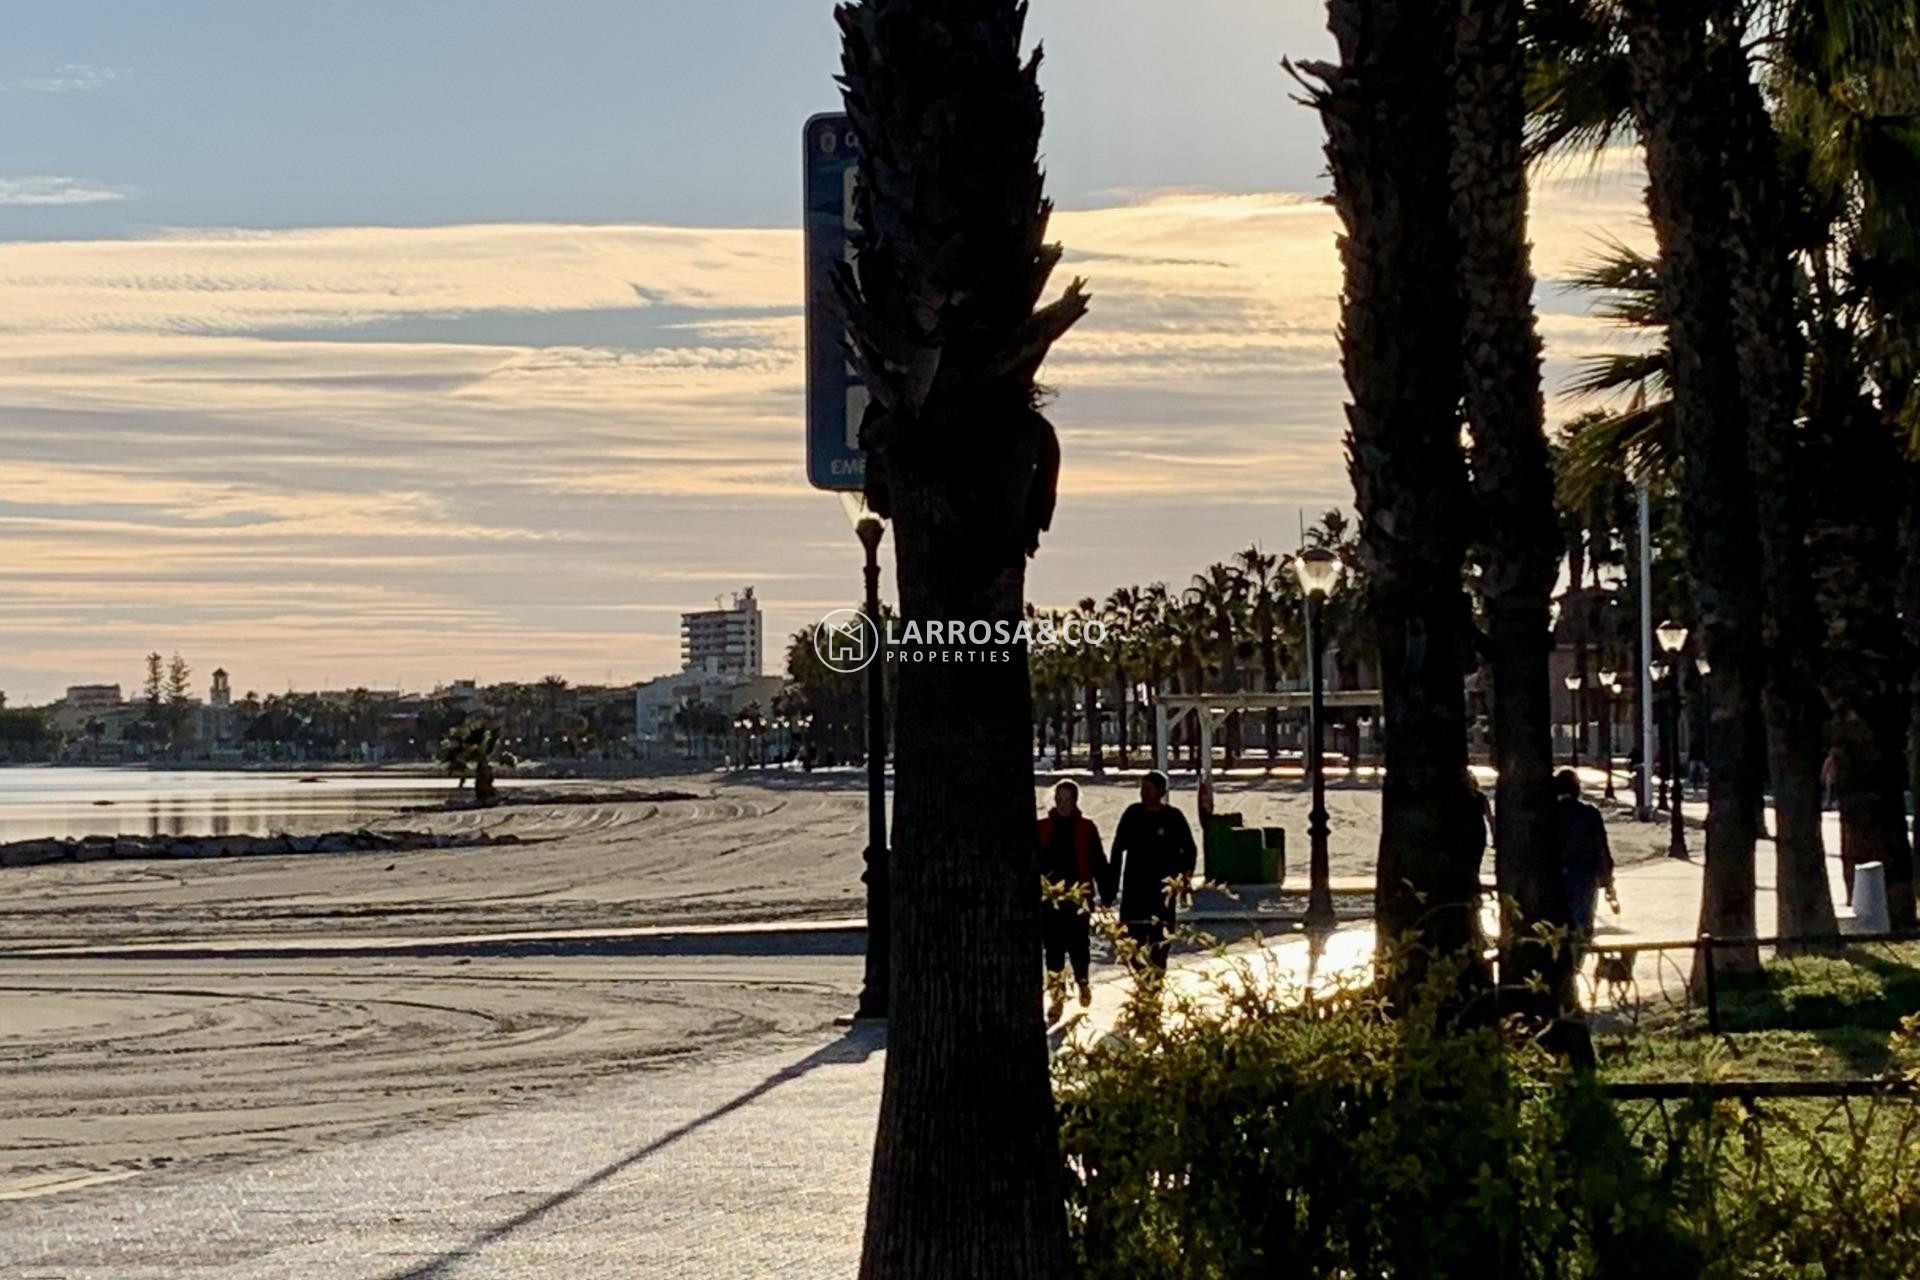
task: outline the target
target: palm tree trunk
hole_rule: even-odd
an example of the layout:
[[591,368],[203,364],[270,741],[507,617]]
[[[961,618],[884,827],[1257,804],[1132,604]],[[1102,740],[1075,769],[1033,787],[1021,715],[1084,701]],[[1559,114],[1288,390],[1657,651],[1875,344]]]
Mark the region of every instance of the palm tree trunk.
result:
[[[1725,938],[1755,936],[1754,851],[1765,769],[1755,754],[1764,657],[1760,643],[1758,543],[1728,304],[1727,269],[1722,250],[1728,219],[1718,138],[1727,106],[1715,93],[1708,73],[1706,7],[1702,0],[1628,0],[1624,7],[1637,119],[1649,170],[1648,208],[1661,251],[1661,286],[1669,319],[1674,417],[1685,461],[1681,490],[1684,531],[1699,627],[1713,662],[1709,688],[1709,812],[1700,929]],[[1715,963],[1737,969],[1758,969],[1757,948],[1720,950]]]
[[[1270,769],[1277,760],[1280,714],[1278,706],[1269,706],[1265,711],[1265,739],[1266,757]],[[1277,694],[1280,681],[1277,662],[1270,635],[1262,653],[1263,667],[1266,679],[1266,690],[1270,696]]]
[[1723,40],[1712,56],[1733,107],[1726,115],[1722,134],[1728,140],[1730,289],[1740,390],[1743,396],[1765,590],[1761,599],[1767,670],[1765,704],[1774,786],[1779,932],[1793,936],[1831,935],[1836,929],[1821,832],[1821,784],[1826,708],[1817,679],[1820,659],[1812,574],[1806,548],[1809,517],[1803,458],[1795,423],[1803,396],[1803,367],[1795,281],[1773,124],[1738,40]]
[[[1054,1276],[1063,1274],[1065,1241],[1060,1167],[1040,1006],[1039,935],[1034,890],[1030,768],[1025,751],[1028,693],[1020,664],[904,664],[899,671],[895,801],[891,856],[894,964],[886,1073],[871,1185],[864,1277]],[[922,498],[896,491],[893,508],[902,617],[1017,619],[1024,574],[1017,560],[995,571],[968,566],[967,545]]]
[[1130,769],[1130,748],[1129,719],[1131,712],[1130,687],[1123,669],[1116,667],[1115,673],[1117,750],[1121,770]]
[[[1855,862],[1877,861],[1886,866],[1892,912],[1911,911],[1910,855],[1905,808],[1908,704],[1898,594],[1886,588],[1902,578],[1900,539],[1904,463],[1892,430],[1861,397],[1857,368],[1825,348],[1839,346],[1840,335],[1824,327],[1822,348],[1816,355],[1808,415],[1817,507],[1810,550],[1815,565],[1819,615],[1826,620],[1826,653],[1820,669],[1831,722],[1845,874]],[[1903,906],[1895,906],[1896,884],[1906,884]]]
[[[1236,693],[1239,689],[1235,642],[1231,618],[1223,614],[1219,620],[1219,641],[1221,649],[1221,688],[1223,692]],[[1241,746],[1240,712],[1233,710],[1225,716],[1224,733],[1224,763],[1226,768],[1235,767]]]
[[[1463,638],[1469,614],[1462,587],[1468,486],[1458,427],[1460,386],[1448,166],[1448,66],[1434,51],[1450,44],[1452,5],[1435,0],[1330,0],[1329,17],[1342,62],[1305,65],[1326,130],[1334,204],[1344,226],[1343,366],[1349,391],[1349,446],[1371,609],[1378,635],[1387,737],[1377,884],[1379,932],[1386,945],[1413,940],[1448,958],[1465,953],[1477,937],[1479,847],[1462,817],[1467,809]],[[1391,970],[1399,995],[1421,977],[1417,955],[1405,952]]]
[[1526,191],[1522,147],[1524,62],[1519,42],[1520,0],[1462,0],[1455,46],[1453,122],[1453,206],[1462,300],[1463,390],[1472,439],[1472,476],[1484,542],[1476,549],[1491,650],[1493,754],[1498,773],[1496,871],[1502,897],[1513,901],[1519,915],[1503,926],[1502,994],[1543,1019],[1578,1012],[1570,949],[1538,945],[1534,924],[1566,925],[1567,911],[1551,782],[1550,602],[1557,568],[1556,516],[1541,394],[1540,350],[1531,301],[1534,280],[1526,240]]
[[[1630,659],[1625,668],[1630,673],[1631,695],[1628,703],[1633,731],[1629,739],[1640,758],[1639,769],[1643,772],[1634,778],[1635,794],[1634,806],[1637,818],[1645,822],[1652,816],[1639,778],[1651,776],[1654,743],[1641,740],[1646,726],[1645,683],[1641,677],[1651,656],[1642,651],[1640,627],[1634,625],[1626,649]],[[1638,519],[1628,519],[1625,529],[1627,572],[1627,598],[1637,601],[1646,588],[1642,584],[1640,535]]]
[[[1920,461],[1909,460],[1903,469],[1905,488],[1901,534],[1903,572],[1901,578],[1900,594],[1904,631],[1903,661],[1909,674],[1907,695],[1908,719],[1907,752],[1909,793],[1920,810]],[[1920,820],[1910,821],[1909,836],[1910,857],[1905,872],[1903,917],[1912,928],[1915,896],[1915,862],[1920,860]]]
[[1090,770],[1097,777],[1104,773],[1102,729],[1098,695],[1099,685],[1097,679],[1089,678],[1083,686],[1082,694],[1087,730],[1087,738]]
[[[1203,744],[1203,726],[1204,709],[1196,708],[1187,716],[1185,730],[1190,764],[1198,771],[1203,745],[1210,751],[1210,744]],[[1205,693],[1205,677],[1203,665],[1197,659],[1192,669],[1188,687],[1192,693]]]
[[[1042,118],[1037,57],[1020,61],[1026,5],[1015,0],[864,0],[839,6],[846,106],[860,144],[855,267],[836,278],[854,356],[873,398],[860,432],[868,453],[867,499],[893,521],[901,618],[1017,624],[1022,617],[1026,561],[1052,517],[1059,451],[1053,428],[1035,410],[1035,376],[1049,346],[1086,311],[1077,281],[1060,301],[1035,310],[1062,251],[1044,241],[1049,213],[1037,160]],[[895,811],[889,858],[894,939],[888,1042],[861,1268],[862,1280],[1051,1280],[1070,1271],[1062,1166],[1041,1008],[1040,922],[1027,725],[1033,712],[1027,653],[1007,661],[901,662],[896,682]]]

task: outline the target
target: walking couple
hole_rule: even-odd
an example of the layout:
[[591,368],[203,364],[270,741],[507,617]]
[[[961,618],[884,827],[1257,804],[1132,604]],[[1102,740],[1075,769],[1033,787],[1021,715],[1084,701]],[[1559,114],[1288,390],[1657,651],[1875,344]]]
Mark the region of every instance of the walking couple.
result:
[[1188,884],[1196,866],[1197,850],[1186,817],[1167,803],[1169,785],[1166,776],[1155,769],[1142,778],[1139,802],[1126,808],[1115,832],[1111,855],[1104,851],[1098,827],[1079,811],[1079,786],[1067,780],[1054,787],[1052,810],[1037,823],[1038,854],[1043,884],[1042,929],[1050,999],[1046,1021],[1056,1023],[1064,1014],[1064,967],[1071,961],[1081,1007],[1090,1004],[1090,917],[1095,900],[1104,908],[1119,903],[1119,919],[1136,947],[1135,966],[1145,979],[1154,982],[1165,968],[1175,922],[1178,891]]

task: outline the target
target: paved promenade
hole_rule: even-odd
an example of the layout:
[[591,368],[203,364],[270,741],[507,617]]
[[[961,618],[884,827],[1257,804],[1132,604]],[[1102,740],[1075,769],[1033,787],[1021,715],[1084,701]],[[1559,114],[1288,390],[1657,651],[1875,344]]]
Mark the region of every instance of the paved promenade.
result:
[[[0,1204],[0,1280],[158,1280],[162,1278],[388,1280],[520,1277],[577,1280],[602,1275],[740,1277],[852,1275],[857,1262],[867,1169],[882,1071],[882,1035],[865,1028],[795,1039],[691,1065],[643,1072],[563,1099],[524,1103],[446,1126],[411,1131],[197,1177],[143,1178]],[[1662,861],[1626,868],[1619,879],[1624,915],[1603,920],[1606,941],[1690,936],[1699,893],[1700,865]],[[1125,995],[1125,978],[1110,966],[1100,972],[1090,1030],[1109,1027]],[[1338,932],[1323,965],[1338,968],[1363,961],[1372,939],[1365,925]],[[1277,971],[1304,974],[1306,941],[1296,936],[1268,947]],[[1201,981],[1210,959],[1188,956],[1180,980]],[[1771,926],[1771,894],[1762,889],[1761,927]],[[1762,885],[1771,885],[1770,859],[1762,856]]]
[[687,1069],[647,1073],[561,1101],[525,1105],[441,1128],[399,1134],[169,1185],[113,1184],[51,1199],[0,1204],[0,1275],[9,1280],[241,1280],[453,1280],[458,1277],[698,1276],[711,1278],[850,1275],[855,1268],[881,1066],[879,1032],[863,1029]]

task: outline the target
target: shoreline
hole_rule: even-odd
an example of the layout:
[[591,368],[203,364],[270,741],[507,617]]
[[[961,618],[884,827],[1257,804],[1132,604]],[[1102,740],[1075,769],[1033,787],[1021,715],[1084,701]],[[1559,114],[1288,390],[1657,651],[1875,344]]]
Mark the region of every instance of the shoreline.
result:
[[0,770],[93,770],[120,773],[150,773],[319,774],[382,776],[447,776],[443,768],[429,761],[355,762],[311,762],[129,761],[63,761],[0,761]]

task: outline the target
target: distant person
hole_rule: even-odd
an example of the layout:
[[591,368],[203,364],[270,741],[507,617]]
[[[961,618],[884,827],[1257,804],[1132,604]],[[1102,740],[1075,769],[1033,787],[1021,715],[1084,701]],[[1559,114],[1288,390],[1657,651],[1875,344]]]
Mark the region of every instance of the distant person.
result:
[[1089,917],[1094,901],[1111,907],[1114,895],[1113,880],[1097,826],[1078,811],[1079,788],[1073,781],[1062,781],[1053,789],[1053,809],[1036,824],[1041,875],[1048,891],[1042,910],[1042,931],[1049,996],[1048,1023],[1058,1022],[1064,1012],[1064,966],[1071,961],[1080,1007],[1085,1008],[1091,1001]]
[[1165,774],[1155,769],[1144,776],[1140,790],[1141,800],[1124,811],[1113,838],[1112,857],[1120,878],[1119,917],[1138,949],[1136,964],[1155,977],[1165,968],[1170,948],[1170,936],[1176,921],[1176,894],[1189,882],[1196,865],[1197,849],[1186,817],[1167,803],[1169,784]]
[[1474,772],[1469,768],[1464,776],[1469,795],[1467,820],[1469,827],[1469,840],[1483,853],[1497,841],[1496,819],[1492,799],[1482,789]]
[[1592,938],[1597,895],[1603,888],[1613,902],[1614,865],[1604,820],[1597,808],[1581,799],[1579,777],[1570,769],[1560,770],[1554,777],[1558,831],[1558,846],[1568,906],[1568,920],[1577,962]]

